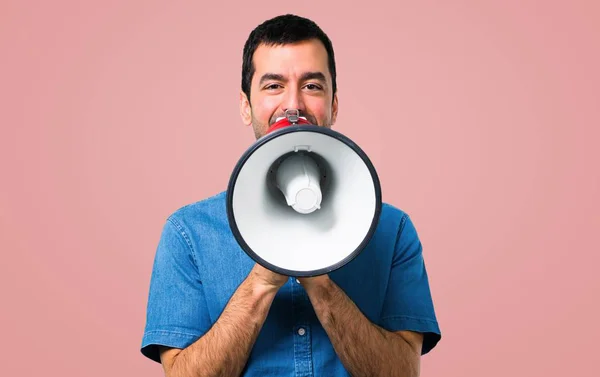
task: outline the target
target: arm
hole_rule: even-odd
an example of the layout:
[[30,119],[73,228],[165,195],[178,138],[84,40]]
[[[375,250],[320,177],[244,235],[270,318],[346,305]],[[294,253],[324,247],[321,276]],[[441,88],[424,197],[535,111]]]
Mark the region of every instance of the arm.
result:
[[317,316],[327,333],[338,356],[350,374],[355,377],[364,376],[395,376],[418,377],[420,369],[420,355],[423,338],[421,334],[407,331],[393,333],[383,329],[369,321],[343,291],[326,274],[320,277],[300,279],[316,312]]
[[246,279],[240,285],[228,303],[220,317],[207,333],[185,349],[169,348],[161,347],[161,360],[166,376],[171,377],[214,376],[239,376],[245,365],[251,350],[263,325],[275,295],[280,287],[287,281],[287,277],[276,274],[256,264]]

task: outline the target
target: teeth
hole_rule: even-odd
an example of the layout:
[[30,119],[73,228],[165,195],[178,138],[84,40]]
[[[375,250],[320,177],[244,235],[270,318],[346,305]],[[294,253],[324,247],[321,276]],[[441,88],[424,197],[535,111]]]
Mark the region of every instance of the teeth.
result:
[[[287,117],[278,117],[277,119],[276,117],[276,122],[280,122],[279,121],[286,118]],[[305,120],[307,120],[307,118],[302,116],[298,117]]]

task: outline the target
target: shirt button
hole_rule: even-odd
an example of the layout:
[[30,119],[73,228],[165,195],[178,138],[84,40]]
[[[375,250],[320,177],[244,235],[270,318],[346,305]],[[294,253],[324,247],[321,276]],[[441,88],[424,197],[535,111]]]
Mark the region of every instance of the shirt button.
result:
[[299,279],[295,279],[296,283],[300,284],[300,283]]
[[298,334],[301,336],[304,336],[306,332],[307,331],[303,328],[299,328],[298,330]]

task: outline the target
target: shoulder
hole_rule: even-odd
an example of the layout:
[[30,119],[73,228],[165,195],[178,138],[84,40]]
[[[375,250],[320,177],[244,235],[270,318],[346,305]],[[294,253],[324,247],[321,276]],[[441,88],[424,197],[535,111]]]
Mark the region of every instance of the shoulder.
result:
[[384,234],[396,236],[395,237],[396,248],[403,249],[414,246],[420,242],[418,233],[409,213],[398,207],[388,203],[383,203],[378,227]]
[[226,218],[226,192],[224,191],[201,200],[183,206],[174,211],[168,216],[167,220],[180,225],[192,226],[196,224],[208,221],[212,222],[222,220]]
[[400,231],[406,222],[410,220],[408,213],[402,209],[392,204],[384,202],[382,206],[379,225],[388,228],[395,227],[397,231]]
[[387,202],[383,202],[382,205],[382,215],[384,214],[388,216],[392,216],[397,218],[401,218],[408,215],[407,214],[403,209],[402,209],[398,207],[393,204]]
[[229,228],[226,213],[226,193],[222,192],[193,203],[187,204],[177,209],[168,215],[164,223],[158,250],[163,254],[174,254],[179,253],[182,255],[188,253],[197,258],[198,250],[202,249],[206,244],[225,234],[229,234]]

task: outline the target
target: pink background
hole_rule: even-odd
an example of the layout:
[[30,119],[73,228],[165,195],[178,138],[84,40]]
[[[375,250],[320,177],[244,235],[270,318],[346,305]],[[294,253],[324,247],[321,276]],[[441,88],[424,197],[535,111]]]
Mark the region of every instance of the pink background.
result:
[[315,19],[331,37],[338,57],[340,112],[336,128],[358,142],[372,159],[380,175],[385,200],[410,213],[421,236],[443,338],[436,349],[422,359],[422,376],[596,376],[600,313],[598,276],[600,219],[600,105],[600,2],[473,1],[396,2],[351,6],[346,2],[212,2],[101,1],[95,4],[76,1],[3,1],[0,5],[0,242],[2,252],[0,271],[2,375],[125,376],[162,376],[161,367],[139,354],[153,256],[165,218],[177,208],[224,190],[236,160],[253,141],[253,133],[240,122],[238,105],[242,45],[251,29],[267,18],[289,11]]

